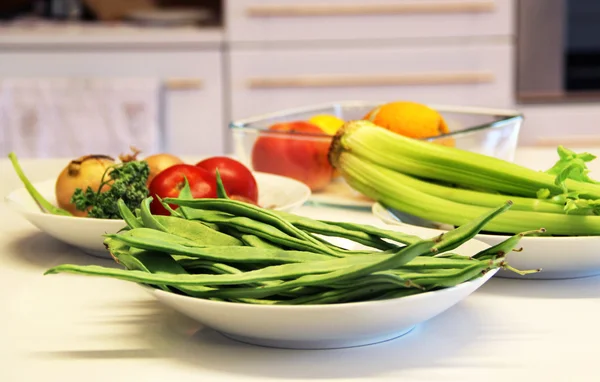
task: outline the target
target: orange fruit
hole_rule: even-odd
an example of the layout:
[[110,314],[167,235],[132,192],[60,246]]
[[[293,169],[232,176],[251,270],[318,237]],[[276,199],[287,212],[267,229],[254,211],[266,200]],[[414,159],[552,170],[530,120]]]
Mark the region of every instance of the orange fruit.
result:
[[371,110],[363,119],[368,120],[379,126],[401,135],[413,138],[429,138],[450,132],[443,117],[435,110],[425,105],[419,103],[406,101],[398,101],[384,104]]

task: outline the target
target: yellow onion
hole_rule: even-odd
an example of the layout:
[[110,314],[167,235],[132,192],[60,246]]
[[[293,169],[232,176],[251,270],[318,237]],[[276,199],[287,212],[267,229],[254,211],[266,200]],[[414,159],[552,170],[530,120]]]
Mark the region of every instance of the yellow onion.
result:
[[[81,211],[76,209],[74,204],[71,203],[71,198],[77,188],[80,188],[85,191],[88,186],[97,191],[100,186],[103,176],[108,168],[116,163],[112,157],[103,155],[86,155],[71,161],[62,171],[58,177],[55,186],[55,192],[58,206],[70,212],[75,216],[86,216],[88,211]],[[110,185],[105,185],[102,189],[103,192],[109,189]]]
[[142,159],[149,165],[150,173],[147,181],[147,185],[149,186],[153,178],[159,173],[167,168],[177,164],[181,164],[185,163],[178,157],[174,155],[166,153],[162,153],[158,154],[152,155]]

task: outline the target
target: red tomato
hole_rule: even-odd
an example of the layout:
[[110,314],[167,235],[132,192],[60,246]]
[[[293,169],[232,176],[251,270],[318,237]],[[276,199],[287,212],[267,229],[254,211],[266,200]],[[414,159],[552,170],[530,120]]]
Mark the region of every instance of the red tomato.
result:
[[[178,164],[165,169],[156,175],[150,184],[149,189],[150,195],[154,198],[151,204],[151,213],[161,215],[171,215],[158,200],[157,196],[163,199],[169,197],[178,197],[181,190],[185,185],[185,178],[187,178],[193,198],[217,198],[216,185],[213,175],[204,169],[188,164]],[[177,206],[170,204],[171,208],[176,209]]]
[[[279,137],[274,134],[270,136],[262,136],[257,139],[252,150],[252,166],[254,170],[264,172],[276,174],[293,178],[306,184],[314,191],[321,190],[329,184],[332,178],[333,169],[328,160],[328,153],[331,142],[331,137],[317,138],[308,138],[283,136]],[[269,129],[286,132],[295,132],[324,135],[323,130],[311,123],[302,121],[276,123]]]
[[254,204],[258,204],[258,188],[256,180],[250,170],[240,162],[231,158],[222,156],[218,156],[205,159],[195,165],[206,170],[215,176],[216,183],[216,169],[218,169],[224,187],[229,197],[240,200],[249,201]]

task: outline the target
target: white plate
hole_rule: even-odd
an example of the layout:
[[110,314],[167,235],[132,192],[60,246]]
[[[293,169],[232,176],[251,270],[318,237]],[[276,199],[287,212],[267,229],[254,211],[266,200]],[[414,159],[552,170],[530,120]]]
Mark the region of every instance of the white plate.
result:
[[362,208],[366,209],[371,208],[374,201],[352,189],[341,177],[332,181],[327,187],[320,191],[316,191],[312,193],[309,200],[315,204],[321,204],[327,206],[345,207],[354,208]]
[[[108,233],[115,233],[125,226],[124,221],[119,219],[101,219],[61,216],[49,214],[42,212],[24,187],[10,193],[5,199],[6,203],[41,230],[53,237],[68,244],[78,247],[88,254],[100,257],[111,258],[104,246],[102,235]],[[290,212],[301,206],[307,201],[311,193],[309,188],[302,183],[290,178],[258,172],[254,173],[259,189],[259,205],[278,210]],[[49,201],[56,203],[54,189],[55,179],[33,184],[39,192]]]
[[[600,236],[580,236],[576,237],[522,237],[519,246],[523,248],[523,252],[512,252],[507,255],[507,262],[513,267],[524,270],[542,268],[541,272],[523,276],[510,272],[502,270],[498,272],[497,277],[539,279],[562,279],[592,276],[600,274]],[[417,226],[403,222],[379,203],[375,203],[372,207],[373,214],[387,224],[406,227],[407,228]],[[509,237],[505,235],[478,234],[475,238],[492,246]],[[439,229],[418,227],[428,231],[428,236],[445,231]]]
[[[325,305],[298,305],[294,306],[274,305],[259,305],[214,301],[186,296],[142,286],[159,301],[179,312],[219,332],[225,336],[241,342],[270,347],[302,349],[325,349],[350,347],[368,345],[397,338],[409,332],[416,326],[440,314],[467,297],[492,277],[498,270],[493,270],[478,279],[460,284],[454,287],[395,299]],[[490,246],[477,240],[470,240],[454,251],[470,256]],[[411,232],[423,234],[423,231],[414,230]]]

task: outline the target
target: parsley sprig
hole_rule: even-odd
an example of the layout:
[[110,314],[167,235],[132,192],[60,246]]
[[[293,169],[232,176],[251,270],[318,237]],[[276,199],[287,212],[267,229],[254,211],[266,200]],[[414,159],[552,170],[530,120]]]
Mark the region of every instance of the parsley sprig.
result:
[[148,164],[145,161],[133,160],[108,167],[102,177],[100,186],[96,191],[89,186],[85,191],[78,187],[72,196],[71,201],[78,210],[84,211],[89,209],[88,216],[93,218],[112,219],[121,219],[117,202],[120,198],[132,210],[139,207],[144,198],[150,194],[146,184],[150,171]]

